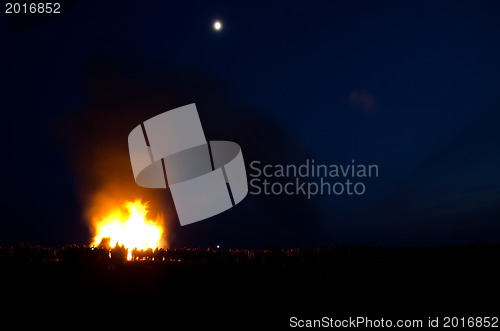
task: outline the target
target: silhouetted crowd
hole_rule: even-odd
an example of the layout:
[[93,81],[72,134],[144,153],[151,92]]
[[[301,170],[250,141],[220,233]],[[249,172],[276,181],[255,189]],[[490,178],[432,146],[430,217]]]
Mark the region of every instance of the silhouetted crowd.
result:
[[334,247],[282,249],[274,248],[258,249],[192,248],[168,249],[161,248],[141,250],[135,249],[129,250],[123,246],[116,245],[113,249],[105,245],[94,246],[78,245],[69,245],[58,248],[50,248],[39,245],[21,244],[13,246],[0,246],[0,262],[25,262],[40,263],[53,262],[76,263],[116,263],[140,261],[149,261],[169,263],[218,263],[291,265],[298,264],[305,264],[322,265],[334,262],[365,261],[374,261],[381,262],[385,261],[428,260],[475,260],[497,258],[500,254],[500,245],[493,245],[481,243],[466,245],[447,246],[436,248],[425,247],[421,248],[410,248],[406,247],[394,248],[386,248],[363,246],[354,247],[345,245]]
[[197,248],[166,249],[162,248],[150,249],[132,249],[129,256],[129,249],[119,245],[112,248],[104,245],[95,246],[77,245],[69,245],[58,248],[51,248],[38,245],[20,244],[13,246],[0,246],[0,261],[37,262],[96,262],[109,260],[115,262],[138,261],[173,262],[196,263],[256,263],[260,264],[275,263],[311,263],[320,258],[327,258],[343,259],[349,256],[350,250],[349,246],[306,249],[278,249],[274,248],[262,249],[247,249]]

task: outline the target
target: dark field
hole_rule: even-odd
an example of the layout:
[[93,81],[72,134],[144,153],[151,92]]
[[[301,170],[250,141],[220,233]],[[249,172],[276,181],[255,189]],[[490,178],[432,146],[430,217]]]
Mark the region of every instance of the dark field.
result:
[[472,245],[437,248],[405,249],[351,248],[345,247],[287,251],[273,249],[256,251],[240,250],[237,260],[235,250],[202,250],[176,251],[181,262],[149,260],[122,262],[115,259],[67,258],[59,262],[6,256],[5,249],[1,265],[2,302],[7,305],[2,309],[3,321],[13,318],[17,326],[59,326],[66,329],[146,329],[179,330],[183,329],[210,330],[230,329],[235,330],[288,329],[291,315],[306,319],[320,318],[324,316],[339,318],[363,316],[388,319],[408,318],[425,320],[429,317],[444,316],[497,316],[500,311],[499,299],[499,245]]

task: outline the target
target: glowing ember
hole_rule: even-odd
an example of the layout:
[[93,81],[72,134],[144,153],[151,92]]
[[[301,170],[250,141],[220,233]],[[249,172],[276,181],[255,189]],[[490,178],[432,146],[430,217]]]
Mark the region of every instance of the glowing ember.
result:
[[159,247],[163,229],[160,216],[155,221],[147,219],[148,209],[148,202],[143,203],[138,199],[133,202],[128,201],[124,203],[123,208],[117,208],[113,210],[104,218],[94,220],[94,224],[96,231],[96,235],[93,240],[93,246],[99,245],[104,238],[103,242],[109,242],[112,246],[116,244],[125,246],[128,250],[127,260],[132,259],[132,251],[134,248],[141,249],[155,248]]

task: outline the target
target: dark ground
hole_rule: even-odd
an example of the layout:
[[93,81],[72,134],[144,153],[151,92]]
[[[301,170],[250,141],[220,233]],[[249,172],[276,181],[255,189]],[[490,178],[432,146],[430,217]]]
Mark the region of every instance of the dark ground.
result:
[[294,316],[306,319],[320,318],[324,316],[339,318],[362,316],[390,319],[407,318],[427,320],[430,316],[498,316],[500,309],[499,300],[499,246],[481,245],[433,249],[394,250],[370,248],[357,248],[342,257],[312,251],[305,259],[280,258],[248,263],[239,263],[219,261],[204,262],[170,262],[138,261],[103,265],[69,262],[36,262],[3,261],[1,265],[2,302],[7,304],[2,310],[2,320],[14,318],[17,329],[24,326],[59,326],[65,329],[105,329],[218,330],[222,329],[241,330],[280,330],[289,328],[289,317]]

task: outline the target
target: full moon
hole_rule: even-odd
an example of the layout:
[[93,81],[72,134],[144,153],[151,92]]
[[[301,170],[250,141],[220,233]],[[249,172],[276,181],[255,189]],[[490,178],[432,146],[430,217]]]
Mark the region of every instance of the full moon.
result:
[[219,21],[215,21],[213,26],[215,30],[219,31],[220,29],[221,31],[222,25],[220,21]]

